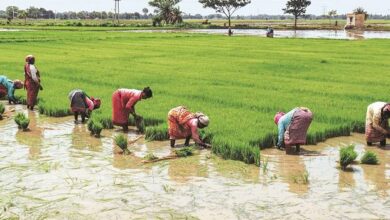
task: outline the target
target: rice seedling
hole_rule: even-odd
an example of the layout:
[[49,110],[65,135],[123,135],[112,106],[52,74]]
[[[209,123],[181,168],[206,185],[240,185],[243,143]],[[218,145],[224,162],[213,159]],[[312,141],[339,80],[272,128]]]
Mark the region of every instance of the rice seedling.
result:
[[374,152],[368,151],[366,151],[362,157],[361,159],[361,163],[364,164],[368,164],[375,165],[379,163],[377,156]]
[[17,124],[19,129],[23,129],[23,131],[26,131],[29,125],[30,121],[26,116],[24,113],[17,113],[15,117],[14,118],[15,123]]
[[193,147],[185,147],[178,150],[175,150],[175,154],[179,157],[185,157],[192,156],[194,152],[194,151]]
[[91,133],[91,135],[94,135],[96,137],[100,137],[101,132],[103,129],[103,124],[99,121],[95,119],[93,119],[93,118],[89,120],[87,124],[88,129]]
[[146,160],[151,161],[159,159],[159,158],[152,153],[148,153],[144,158]]
[[145,125],[144,120],[142,117],[139,117],[137,118],[135,123],[137,128],[140,133],[144,133],[145,129]]
[[1,115],[3,115],[5,111],[5,107],[3,103],[0,103],[0,120],[4,119],[3,118],[3,116]]
[[[364,112],[368,104],[374,100],[387,100],[385,93],[387,78],[382,77],[372,78],[373,74],[379,75],[389,70],[388,53],[390,45],[382,40],[356,41],[346,41],[315,39],[277,39],[277,43],[256,37],[242,37],[228,38],[216,35],[209,36],[180,33],[131,33],[111,32],[108,37],[103,27],[97,27],[94,32],[86,32],[77,27],[72,31],[47,27],[47,31],[21,32],[4,32],[0,37],[2,55],[2,63],[18,63],[24,55],[26,46],[43,57],[36,57],[40,67],[44,72],[45,92],[39,94],[39,111],[44,114],[57,117],[70,115],[69,102],[65,94],[76,87],[102,99],[102,106],[94,115],[102,124],[104,128],[112,128],[111,117],[112,113],[111,96],[115,89],[120,88],[142,89],[143,86],[150,86],[154,90],[155,98],[139,102],[136,107],[138,113],[144,117],[145,135],[148,140],[168,140],[166,117],[169,110],[177,105],[185,105],[192,110],[205,112],[211,119],[210,126],[205,130],[203,138],[214,146],[212,151],[224,158],[237,160],[260,165],[260,148],[274,146],[277,129],[272,120],[274,113],[278,111],[288,111],[298,105],[308,106],[314,112],[315,118],[309,130],[307,143],[314,144],[333,136],[348,135],[352,131],[362,132],[364,127]],[[9,78],[18,78],[20,66],[4,65],[3,71],[9,73]],[[132,51],[130,55],[119,55],[124,50]],[[94,45],[99,45],[92,53],[90,48]],[[106,72],[115,67],[115,74]],[[312,63],[314,50],[317,61]],[[226,65],[226,60],[234,60],[230,65]],[[62,63],[69,63],[68,68],[63,68]],[[25,94],[21,91],[16,91],[16,95]],[[75,65],[81,60],[84,65]],[[340,54],[350,54],[341,58]],[[368,84],[377,86],[367,88]],[[59,63],[58,54],[62,54]],[[293,58],[290,51],[295,51]]]
[[128,142],[127,137],[122,134],[116,135],[114,139],[116,144],[121,150],[122,148],[122,150],[124,154],[128,154],[132,153],[128,150]]
[[342,169],[345,170],[347,166],[353,162],[357,157],[358,156],[354,149],[356,147],[353,145],[348,145],[350,146],[340,148],[339,152],[340,154],[340,158],[339,162]]
[[262,168],[264,175],[268,170],[268,157],[264,158],[266,159],[263,159]]
[[305,185],[309,184],[309,173],[306,171],[303,172],[297,175],[292,176],[292,178],[293,182],[297,184],[301,184]]

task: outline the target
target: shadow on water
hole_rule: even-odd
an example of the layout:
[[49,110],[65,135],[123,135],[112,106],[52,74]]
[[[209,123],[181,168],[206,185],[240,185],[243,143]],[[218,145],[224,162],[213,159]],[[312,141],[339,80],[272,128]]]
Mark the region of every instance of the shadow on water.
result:
[[[227,219],[294,218],[390,218],[389,184],[390,174],[390,151],[376,147],[365,147],[363,135],[355,134],[349,137],[334,138],[314,146],[304,146],[301,155],[287,155],[283,152],[275,149],[262,150],[262,168],[236,161],[223,160],[204,150],[191,157],[146,164],[142,163],[143,157],[149,153],[162,157],[174,153],[167,142],[147,142],[142,138],[128,147],[132,153],[128,156],[116,153],[113,138],[121,130],[104,130],[100,139],[90,136],[85,124],[74,124],[72,117],[58,118],[49,118],[27,110],[20,106],[7,106],[9,116],[0,122],[0,218],[42,219],[46,218],[67,219],[93,219],[174,218]],[[340,171],[338,163],[338,147],[354,142],[360,158],[364,151],[369,150],[376,152],[381,163],[375,166],[352,164],[352,172]],[[18,131],[11,114],[21,111],[25,112],[31,120],[30,131],[26,132]],[[129,131],[127,135],[129,140],[137,139],[140,135]]]

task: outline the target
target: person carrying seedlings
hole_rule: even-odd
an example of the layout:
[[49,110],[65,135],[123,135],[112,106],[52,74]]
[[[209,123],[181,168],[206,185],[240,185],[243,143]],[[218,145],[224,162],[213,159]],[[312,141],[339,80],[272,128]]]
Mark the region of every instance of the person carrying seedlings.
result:
[[373,142],[380,142],[381,147],[386,145],[386,136],[390,134],[389,126],[388,124],[388,120],[390,116],[390,103],[382,102],[376,102],[369,105],[367,109],[366,117],[365,134],[367,145],[371,146]]
[[24,87],[27,91],[27,108],[33,110],[34,107],[37,103],[37,98],[39,90],[43,90],[42,86],[41,85],[40,74],[36,66],[35,65],[35,57],[32,55],[28,55],[25,59],[26,63],[24,67],[25,76]]
[[210,147],[210,145],[205,143],[201,140],[198,132],[198,128],[202,129],[208,126],[209,122],[209,118],[204,114],[200,112],[195,113],[191,113],[185,106],[179,106],[172,109],[168,112],[168,127],[170,142],[171,147],[174,148],[176,139],[181,139],[185,138],[185,146],[188,146],[191,138],[192,137],[195,142],[199,145],[203,147]]
[[77,123],[79,113],[81,116],[83,124],[85,122],[85,118],[88,117],[89,118],[92,111],[96,109],[100,108],[101,102],[100,98],[89,97],[84,91],[79,89],[75,89],[70,92],[68,96],[71,103],[71,110],[74,114],[75,122]]
[[313,118],[313,114],[308,108],[304,107],[297,107],[292,110],[286,114],[283,112],[279,112],[275,114],[274,121],[278,128],[278,137],[277,148],[280,149],[285,147],[290,148],[295,145],[296,147],[296,152],[300,152],[300,145],[306,143],[306,139],[307,131],[310,125]]
[[119,89],[113,93],[112,98],[112,104],[113,108],[112,119],[114,125],[121,126],[125,132],[128,130],[128,126],[129,116],[131,114],[136,122],[137,123],[142,120],[142,117],[136,114],[135,106],[139,100],[151,98],[153,95],[152,91],[148,86],[142,90],[128,89]]
[[19,89],[23,88],[23,84],[22,81],[18,80],[11,81],[5,76],[1,75],[0,78],[0,98],[2,98],[6,96],[8,97],[9,104],[18,104],[19,102],[15,97],[14,95],[15,89]]

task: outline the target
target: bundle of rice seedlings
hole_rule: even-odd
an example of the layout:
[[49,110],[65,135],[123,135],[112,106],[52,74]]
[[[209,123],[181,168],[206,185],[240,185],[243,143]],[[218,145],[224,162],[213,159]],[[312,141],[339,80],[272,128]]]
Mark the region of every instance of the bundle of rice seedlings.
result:
[[191,147],[185,147],[178,150],[175,150],[175,154],[179,157],[185,157],[193,155],[193,153],[194,149]]
[[26,116],[24,113],[17,113],[15,117],[14,118],[15,123],[17,124],[19,129],[21,129],[26,130],[28,127],[30,121]]
[[103,124],[99,121],[95,119],[90,119],[92,120],[89,120],[87,125],[88,129],[91,133],[91,135],[94,135],[96,137],[100,137],[101,132],[103,128]]
[[148,153],[144,158],[146,160],[151,161],[159,159],[159,158],[152,153]]
[[353,145],[349,145],[349,146],[341,148],[340,151],[340,165],[343,170],[345,170],[347,166],[353,162],[357,157],[357,153],[354,150],[355,146]]
[[145,131],[145,126],[144,119],[140,116],[138,117],[137,118],[135,123],[137,128],[140,133],[144,133]]
[[361,159],[361,163],[364,164],[368,164],[375,165],[379,163],[377,156],[374,152],[369,151],[365,152],[365,153]]
[[121,148],[124,154],[130,154],[130,151],[128,149],[128,142],[127,137],[126,137],[122,134],[116,135],[114,139],[116,144],[119,148]]
[[3,103],[0,103],[0,120],[4,119],[3,118],[3,116],[1,115],[3,115],[5,111],[5,107]]

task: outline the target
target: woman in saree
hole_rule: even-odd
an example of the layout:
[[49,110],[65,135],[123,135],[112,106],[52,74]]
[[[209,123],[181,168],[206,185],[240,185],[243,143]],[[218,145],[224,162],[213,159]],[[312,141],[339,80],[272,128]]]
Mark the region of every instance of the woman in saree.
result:
[[79,89],[75,89],[70,92],[68,97],[71,103],[71,111],[73,112],[76,124],[78,120],[78,115],[81,115],[82,123],[86,122],[85,121],[85,118],[90,116],[91,112],[96,109],[100,108],[101,102],[100,98],[89,97],[84,91]]
[[386,145],[386,138],[390,133],[388,124],[388,120],[390,116],[390,103],[382,102],[376,102],[369,105],[367,109],[366,117],[365,134],[367,145],[371,146],[375,142],[380,142],[381,147]]
[[27,91],[27,108],[33,110],[35,105],[37,104],[37,99],[39,90],[42,90],[39,70],[37,68],[35,65],[35,57],[32,55],[28,55],[25,59],[26,63],[24,67],[25,76],[25,80],[24,84],[25,88]]
[[178,139],[185,139],[185,146],[188,146],[191,138],[199,145],[203,147],[210,147],[210,145],[205,143],[199,136],[198,129],[203,129],[209,125],[209,118],[204,114],[200,112],[195,113],[191,113],[186,107],[182,106],[178,106],[178,107],[171,109],[168,114],[168,128],[171,148],[175,147],[175,141]]
[[112,98],[112,104],[113,108],[112,119],[114,125],[121,126],[125,132],[128,130],[129,115],[131,114],[134,118],[136,122],[142,119],[142,117],[136,114],[135,107],[136,104],[143,99],[150,99],[153,95],[152,91],[148,86],[142,90],[128,89],[119,89],[113,93]]
[[279,112],[275,115],[274,120],[275,123],[278,127],[278,140],[277,145],[278,149],[285,147],[289,149],[295,145],[296,147],[296,152],[300,152],[300,145],[306,144],[306,139],[307,131],[313,119],[313,115],[309,108],[303,107],[297,107],[292,110],[286,114],[283,112]]
[[11,104],[17,104],[20,102],[15,98],[14,91],[15,93],[15,89],[19,89],[23,88],[23,83],[19,80],[13,80],[15,81],[10,80],[5,76],[1,75],[0,78],[0,98],[7,96],[10,105]]

